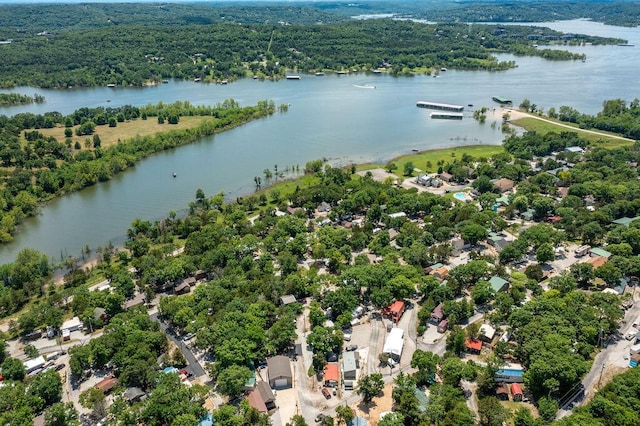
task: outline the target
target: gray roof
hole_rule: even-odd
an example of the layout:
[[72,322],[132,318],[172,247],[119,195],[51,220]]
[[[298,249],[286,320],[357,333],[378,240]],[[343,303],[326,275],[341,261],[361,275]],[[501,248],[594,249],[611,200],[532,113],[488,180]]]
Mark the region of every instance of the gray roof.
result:
[[125,400],[129,401],[134,400],[143,396],[146,395],[144,391],[137,387],[130,387],[125,390],[125,391],[123,396]]
[[269,380],[274,380],[284,378],[292,379],[292,376],[289,357],[284,356],[280,355],[268,359],[267,361]]
[[260,395],[262,399],[265,403],[273,402],[275,401],[275,397],[268,383],[262,381],[257,384],[256,388],[260,394]]
[[357,367],[355,355],[355,352],[351,351],[352,352],[345,352],[343,356],[343,370],[346,372],[356,371]]
[[294,295],[285,295],[280,298],[280,301],[283,306],[284,305],[290,304],[296,302],[296,299]]

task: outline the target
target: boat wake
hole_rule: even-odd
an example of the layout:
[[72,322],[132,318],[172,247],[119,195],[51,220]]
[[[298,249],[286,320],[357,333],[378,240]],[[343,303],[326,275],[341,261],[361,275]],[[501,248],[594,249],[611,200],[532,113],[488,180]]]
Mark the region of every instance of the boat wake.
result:
[[376,86],[374,85],[361,85],[353,84],[353,87],[357,88],[366,89],[376,89]]

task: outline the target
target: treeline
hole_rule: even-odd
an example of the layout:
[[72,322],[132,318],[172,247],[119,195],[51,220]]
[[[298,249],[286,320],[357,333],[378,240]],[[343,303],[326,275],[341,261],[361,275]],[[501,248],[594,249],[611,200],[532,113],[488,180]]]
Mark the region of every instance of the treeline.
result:
[[16,93],[0,93],[0,106],[10,106],[27,104],[34,103],[43,103],[45,99],[42,95],[36,94],[32,97],[27,95]]
[[[269,101],[261,101],[255,106],[241,108],[236,101],[228,100],[214,107],[196,107],[184,101],[168,105],[160,104],[140,108],[128,106],[117,108],[83,108],[65,117],[58,113],[51,113],[43,115],[19,114],[10,118],[0,116],[0,156],[2,177],[0,189],[0,242],[10,241],[17,226],[24,218],[34,215],[40,202],[105,181],[153,153],[187,144],[199,139],[271,114],[275,112],[275,105]],[[63,143],[52,137],[47,137],[33,128],[80,125],[75,132],[89,135],[95,131],[96,125],[105,125],[112,120],[114,115],[120,121],[146,118],[152,116],[172,118],[187,115],[211,116],[211,120],[206,121],[194,128],[168,131],[151,136],[139,136],[111,147],[101,148],[98,134],[93,136],[93,149],[81,149],[79,144],[72,148],[70,136]],[[24,141],[20,136],[24,130]]]
[[[112,27],[56,33],[49,36],[28,36],[3,47],[6,54],[0,68],[0,86],[7,87],[22,85],[57,88],[114,84],[120,86],[139,86],[150,81],[158,82],[165,78],[196,79],[203,81],[222,81],[252,75],[264,78],[282,78],[288,68],[306,72],[322,70],[372,70],[382,68],[395,75],[429,71],[443,67],[476,70],[502,70],[514,67],[515,62],[498,62],[492,52],[507,52],[561,59],[575,59],[582,56],[566,52],[556,53],[526,46],[555,42],[562,34],[548,29],[529,27],[511,27],[496,32],[495,26],[452,24],[428,25],[414,21],[378,20],[355,20],[320,26],[254,24],[250,25],[231,24],[168,26],[119,26],[116,32]],[[585,36],[571,36],[574,42],[610,43],[621,41]]]
[[581,113],[574,108],[567,106],[561,106],[558,110],[552,109],[548,110],[548,115],[553,118],[557,118],[562,121],[574,123],[585,129],[596,129],[619,134],[636,140],[640,140],[640,100],[636,98],[628,104],[625,100],[620,99],[608,100],[603,103],[603,110],[595,115],[590,115]]

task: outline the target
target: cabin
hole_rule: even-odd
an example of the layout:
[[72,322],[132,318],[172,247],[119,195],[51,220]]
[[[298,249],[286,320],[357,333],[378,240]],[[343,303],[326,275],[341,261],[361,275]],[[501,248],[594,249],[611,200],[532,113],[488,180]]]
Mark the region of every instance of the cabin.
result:
[[509,399],[509,391],[507,385],[504,383],[498,383],[495,389],[496,398],[503,401],[508,401]]
[[324,366],[324,376],[323,378],[325,387],[337,387],[339,383],[339,376],[340,378],[339,368],[338,364],[334,363],[330,363]]
[[467,351],[468,352],[474,354],[480,354],[482,349],[482,341],[477,339],[467,339],[465,342],[465,347]]
[[448,329],[448,322],[447,320],[443,320],[438,324],[437,329],[437,331],[440,333],[445,333]]
[[280,305],[288,305],[297,301],[294,295],[285,295],[281,297],[280,298]]
[[184,282],[182,282],[182,283],[175,287],[174,292],[175,295],[180,295],[189,293],[191,290],[191,288],[188,283]]
[[436,325],[440,323],[444,318],[443,309],[443,304],[441,303],[434,308],[435,309],[431,312],[429,321]]
[[109,376],[100,381],[101,382],[96,383],[95,387],[101,390],[105,393],[103,394],[108,394],[111,390],[117,386],[119,382],[117,378],[110,376]]
[[270,410],[276,408],[276,399],[270,386],[266,382],[262,381],[257,383],[257,385],[254,391],[258,392],[267,409]]
[[505,291],[508,289],[509,283],[508,281],[502,278],[497,276],[493,276],[489,281],[489,283],[494,292],[497,293]]
[[357,380],[358,360],[358,353],[355,351],[344,352],[342,361],[343,369],[343,378],[346,380]]
[[523,399],[523,393],[521,385],[517,383],[513,383],[512,385],[511,383],[511,392],[513,401],[517,402],[521,402]]
[[502,193],[509,191],[511,191],[514,187],[514,182],[511,180],[506,178],[502,178],[500,179],[499,179],[494,182],[494,186]]
[[487,324],[483,324],[480,328],[479,333],[479,339],[480,339],[488,343],[492,343],[491,342],[495,336],[496,332],[495,328]]
[[396,301],[385,308],[383,308],[382,313],[383,315],[389,317],[395,324],[399,321],[403,314],[406,306],[404,301]]

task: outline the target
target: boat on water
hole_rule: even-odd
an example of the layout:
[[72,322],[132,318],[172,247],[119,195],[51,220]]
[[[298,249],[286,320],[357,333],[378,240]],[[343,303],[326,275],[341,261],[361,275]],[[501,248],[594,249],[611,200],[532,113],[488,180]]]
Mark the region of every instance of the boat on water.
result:
[[442,72],[446,72],[447,70],[447,68],[443,67],[439,70]]
[[111,88],[115,88],[116,86],[116,84],[111,83],[106,85],[108,86],[106,87]]
[[106,103],[107,101],[108,103],[111,102],[111,99],[107,99]]
[[634,44],[626,43],[621,43],[616,46],[623,47],[634,47]]
[[174,179],[175,178],[177,177],[177,173],[175,172],[174,171],[172,175]]
[[228,80],[223,80],[219,83],[222,85],[226,85],[228,84]]
[[298,75],[287,75],[286,78],[288,80],[300,80],[300,76]]
[[359,85],[353,84],[353,87],[364,89],[376,89],[376,86],[374,85]]
[[168,84],[169,82],[169,80],[162,80],[163,85],[164,84]]
[[323,72],[317,72],[316,71],[315,76],[323,76],[326,74]]

